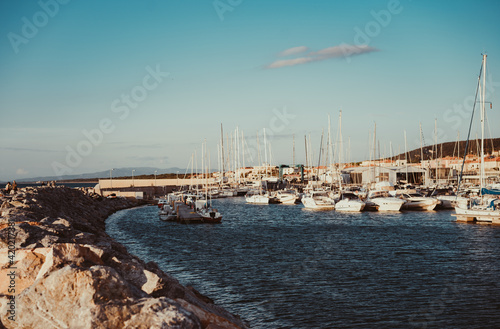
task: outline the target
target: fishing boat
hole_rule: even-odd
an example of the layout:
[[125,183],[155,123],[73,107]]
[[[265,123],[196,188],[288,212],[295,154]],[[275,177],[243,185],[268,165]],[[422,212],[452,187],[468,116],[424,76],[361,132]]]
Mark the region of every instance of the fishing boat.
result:
[[[489,103],[491,108],[491,103],[485,100],[486,86],[486,65],[487,55],[483,54],[482,59],[482,63],[478,80],[476,94],[476,98],[479,94],[479,101],[474,101],[471,118],[465,152],[467,155],[470,135],[470,129],[472,125],[472,121],[475,110],[476,104],[480,104],[481,128],[481,145],[480,168],[480,188],[478,197],[472,197],[468,200],[467,205],[460,204],[455,206],[455,215],[458,221],[473,221],[490,223],[495,222],[500,223],[500,212],[499,201],[494,190],[487,189],[485,184],[484,143],[485,117],[486,117],[485,104]],[[459,191],[466,157],[464,157],[457,190]]]

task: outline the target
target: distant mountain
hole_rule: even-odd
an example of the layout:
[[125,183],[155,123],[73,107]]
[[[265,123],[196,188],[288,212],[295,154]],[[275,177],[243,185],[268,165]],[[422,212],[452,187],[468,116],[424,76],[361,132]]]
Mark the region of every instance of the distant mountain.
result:
[[[186,169],[182,169],[177,167],[173,167],[165,169],[156,168],[152,167],[138,167],[136,168],[117,168],[113,169],[112,173],[112,177],[116,178],[121,177],[128,177],[132,176],[132,170],[134,170],[134,176],[137,177],[144,175],[154,175],[155,171],[157,171],[157,175],[166,174],[174,174],[178,172],[183,174]],[[26,182],[47,181],[58,180],[56,181],[79,180],[86,180],[102,178],[110,178],[110,169],[105,171],[90,173],[70,175],[65,175],[60,177],[54,176],[35,177],[16,180],[19,182]]]

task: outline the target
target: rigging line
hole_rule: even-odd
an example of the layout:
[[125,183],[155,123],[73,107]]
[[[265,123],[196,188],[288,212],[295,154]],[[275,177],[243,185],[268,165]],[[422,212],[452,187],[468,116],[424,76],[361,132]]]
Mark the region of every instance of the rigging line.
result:
[[468,151],[469,141],[472,125],[474,115],[475,111],[478,93],[480,86],[480,81],[482,73],[483,67],[483,63],[482,61],[478,79],[478,85],[476,89],[475,99],[471,115],[471,119],[469,125],[468,133],[466,143],[463,161],[462,160],[461,170],[458,183],[457,190],[457,197],[460,190],[460,187],[463,175],[463,171],[467,154]]
[[490,156],[492,155],[494,151],[494,147],[493,136],[491,132],[491,131],[488,118],[487,117],[487,113],[485,110],[485,120],[487,124],[488,129],[488,133],[490,137],[491,145],[491,149]]

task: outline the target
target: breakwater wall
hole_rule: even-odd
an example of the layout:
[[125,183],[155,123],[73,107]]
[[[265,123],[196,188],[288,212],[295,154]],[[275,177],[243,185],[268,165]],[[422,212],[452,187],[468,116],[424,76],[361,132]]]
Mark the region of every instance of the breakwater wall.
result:
[[161,270],[154,262],[145,263],[137,257],[128,253],[125,247],[114,240],[105,233],[105,219],[115,211],[140,205],[140,201],[121,198],[111,199],[86,195],[79,190],[60,187],[22,188],[17,193],[0,197],[0,328],[204,328],[208,329],[225,328],[248,328],[247,324],[237,316],[218,306],[209,298],[202,295],[193,288],[182,286],[177,280]]

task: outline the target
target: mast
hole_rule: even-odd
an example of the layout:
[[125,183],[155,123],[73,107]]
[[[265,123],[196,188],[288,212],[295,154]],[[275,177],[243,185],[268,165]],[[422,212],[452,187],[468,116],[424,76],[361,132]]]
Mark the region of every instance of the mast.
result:
[[331,140],[331,127],[330,116],[328,113],[328,127],[327,144],[327,155],[326,160],[327,166],[331,161],[330,156],[331,156],[330,152]]
[[[244,133],[242,130],[241,134],[242,152],[242,167],[245,168],[245,144]],[[245,177],[244,175],[243,180],[245,183]],[[246,173],[246,168],[245,171]]]
[[323,145],[323,138],[324,132],[322,129],[322,133],[320,142],[320,146],[318,162],[317,173],[317,181],[319,181],[319,169],[321,162],[321,156]]
[[339,192],[341,192],[342,186],[342,174],[341,170],[342,158],[343,149],[342,148],[342,110],[340,110],[339,115],[339,144],[340,142],[339,149]]
[[265,167],[266,178],[268,175],[268,165],[267,150],[267,146],[266,135],[265,128],[263,128],[264,142],[265,159],[265,163],[266,169]]
[[[374,124],[373,147],[373,161],[374,159],[373,168],[373,182],[376,183],[376,165],[375,167],[376,159],[376,121]],[[379,170],[380,172],[380,169]]]
[[438,182],[438,152],[437,135],[437,118],[435,118],[435,132],[434,130],[435,136],[435,168],[436,166],[435,172],[436,186],[437,188]]
[[421,154],[420,158],[421,168],[423,168],[423,140],[422,135],[423,137],[422,128],[421,122],[419,122],[420,132],[420,148]]
[[351,163],[351,140],[349,135],[348,137],[348,162],[350,166]]
[[293,134],[293,150],[292,163],[292,167],[295,167],[295,134]]
[[405,154],[406,170],[406,182],[408,185],[408,160],[407,145],[407,141],[406,130],[404,130],[404,134],[405,148]]
[[223,126],[221,122],[221,154],[222,172],[222,184],[223,182],[224,174],[225,170],[224,165],[224,149]]
[[307,145],[307,137],[308,136],[304,135],[305,149],[305,155],[306,169],[308,166],[308,160]]
[[484,182],[485,173],[484,158],[484,136],[485,122],[484,124],[485,118],[485,99],[486,85],[485,87],[486,79],[486,59],[487,55],[483,53],[483,84],[481,97],[480,101],[481,107],[481,156],[480,189],[482,196],[482,191],[485,185]]

